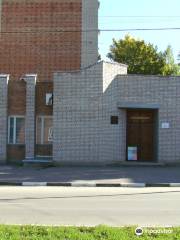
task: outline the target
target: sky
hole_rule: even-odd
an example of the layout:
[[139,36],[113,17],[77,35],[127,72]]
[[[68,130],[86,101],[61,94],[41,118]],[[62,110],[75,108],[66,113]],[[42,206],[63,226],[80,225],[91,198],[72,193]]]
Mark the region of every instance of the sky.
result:
[[[153,28],[176,27],[180,27],[180,0],[115,0],[100,0],[99,23],[99,29],[112,29],[147,28]],[[102,59],[107,60],[106,56],[109,51],[110,46],[113,38],[117,39],[121,39],[128,33],[134,37],[138,38],[143,39],[147,42],[152,43],[157,46],[160,51],[164,51],[168,45],[172,46],[175,59],[177,59],[177,56],[180,51],[180,30],[174,30],[170,31],[168,30],[166,31],[141,31],[119,32],[101,32],[99,39],[99,51],[101,55]]]

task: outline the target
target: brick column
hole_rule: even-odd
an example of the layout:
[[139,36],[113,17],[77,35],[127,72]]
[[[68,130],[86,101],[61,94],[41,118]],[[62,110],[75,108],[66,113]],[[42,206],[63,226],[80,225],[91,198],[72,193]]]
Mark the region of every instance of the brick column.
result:
[[0,75],[0,164],[4,164],[6,161],[6,157],[7,139],[7,107],[8,91],[8,87],[9,75]]
[[27,74],[29,75],[25,75],[24,79],[26,83],[26,112],[25,135],[26,153],[26,160],[32,159],[34,158],[35,148],[35,91],[37,75],[33,74]]
[[82,0],[82,30],[81,49],[81,68],[84,68],[94,64],[98,61],[98,32],[99,34],[98,27],[98,15],[99,1],[97,0]]

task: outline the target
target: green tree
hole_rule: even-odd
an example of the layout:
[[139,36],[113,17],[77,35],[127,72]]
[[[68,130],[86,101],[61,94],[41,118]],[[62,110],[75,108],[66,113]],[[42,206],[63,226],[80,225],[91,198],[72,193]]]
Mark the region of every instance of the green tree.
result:
[[[168,45],[168,47],[165,52],[158,52],[158,51],[157,47],[152,44],[148,43],[148,44],[143,40],[139,40],[134,38],[129,35],[126,35],[124,39],[121,39],[117,41],[113,38],[113,43],[110,48],[110,51],[107,56],[112,60],[117,62],[124,63],[128,65],[128,73],[133,74],[139,74],[166,75],[172,75],[177,74],[177,72],[174,67],[174,59],[172,54],[172,50]],[[173,68],[171,65],[173,62]]]
[[178,65],[178,74],[176,75],[180,76],[180,52],[179,52],[177,57]]
[[178,57],[177,61],[178,59],[178,64],[180,67],[180,53],[179,51]]
[[174,58],[172,49],[170,45],[169,45],[165,51],[164,53],[164,57],[166,61],[166,63],[163,69],[163,74],[166,75],[179,75],[180,73],[180,66],[179,68],[178,64],[175,63],[175,59]]

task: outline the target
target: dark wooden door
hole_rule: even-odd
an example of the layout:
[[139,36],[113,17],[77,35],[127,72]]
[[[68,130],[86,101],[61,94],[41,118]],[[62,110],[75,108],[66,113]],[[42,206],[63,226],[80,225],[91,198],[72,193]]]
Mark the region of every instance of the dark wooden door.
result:
[[[154,137],[155,131],[154,133],[155,121],[155,114],[153,110],[128,110],[127,113],[127,156],[128,154],[128,148],[133,147],[137,148],[137,160],[140,161],[153,161],[154,159]],[[128,160],[128,155],[127,158]]]

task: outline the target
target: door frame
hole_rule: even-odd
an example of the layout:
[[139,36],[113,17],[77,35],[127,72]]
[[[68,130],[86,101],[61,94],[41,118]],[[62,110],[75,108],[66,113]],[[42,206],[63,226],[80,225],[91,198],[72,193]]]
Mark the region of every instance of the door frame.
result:
[[138,161],[129,161],[128,158],[128,136],[127,138],[128,132],[128,119],[127,114],[129,110],[140,111],[152,111],[154,112],[154,116],[153,131],[154,132],[153,137],[153,160],[151,161],[147,161],[147,163],[157,163],[159,158],[159,111],[158,111],[159,109],[141,108],[130,108],[126,109],[126,156],[125,161],[127,162],[146,163],[146,161],[136,160]]

